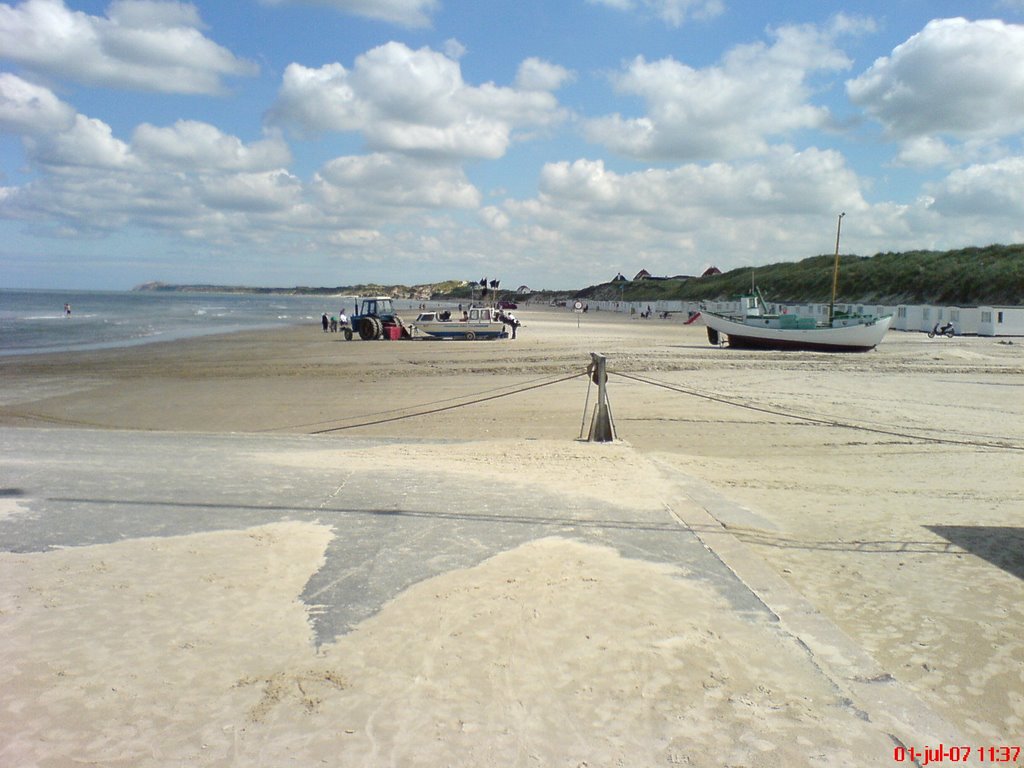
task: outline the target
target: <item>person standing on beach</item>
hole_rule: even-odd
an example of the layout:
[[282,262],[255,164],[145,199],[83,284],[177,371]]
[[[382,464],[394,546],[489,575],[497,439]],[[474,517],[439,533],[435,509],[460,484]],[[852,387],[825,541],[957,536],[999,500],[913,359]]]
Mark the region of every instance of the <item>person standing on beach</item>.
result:
[[505,317],[512,330],[511,338],[516,340],[516,333],[520,323],[516,317],[510,312],[505,314]]
[[322,317],[322,324],[323,332],[328,332],[329,326],[329,320],[327,314],[323,312]]

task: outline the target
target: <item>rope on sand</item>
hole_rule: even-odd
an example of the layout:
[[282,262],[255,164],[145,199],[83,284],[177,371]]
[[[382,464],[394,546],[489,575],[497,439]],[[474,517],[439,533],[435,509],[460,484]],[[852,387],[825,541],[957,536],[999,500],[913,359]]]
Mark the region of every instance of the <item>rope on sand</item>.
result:
[[644,377],[617,371],[609,371],[609,373],[634,381],[666,389],[675,392],[735,407],[813,424],[872,433],[924,442],[984,448],[1024,451],[1024,445],[1013,443],[1014,438],[997,438],[1000,442],[991,441],[969,440],[929,436],[850,423],[827,418],[822,418],[797,414],[777,409],[740,402],[719,395],[715,395]]
[[402,420],[435,414],[506,397],[561,383],[586,375],[586,370],[543,383],[522,387],[506,392],[477,398],[467,401],[396,416],[378,419],[354,424],[311,431],[309,434],[322,434],[394,422]]
[[[418,407],[422,408],[462,400],[468,397],[474,397],[511,389],[508,385],[496,387],[465,395],[459,395],[421,403],[412,406],[387,409],[350,417],[355,418],[371,419],[380,416],[405,413],[411,408]],[[316,421],[265,428],[253,431],[260,433],[271,433],[283,430],[292,430],[323,426],[345,420],[341,418],[330,418]],[[524,386],[530,385],[536,382],[548,380],[548,376],[543,376],[523,382]]]

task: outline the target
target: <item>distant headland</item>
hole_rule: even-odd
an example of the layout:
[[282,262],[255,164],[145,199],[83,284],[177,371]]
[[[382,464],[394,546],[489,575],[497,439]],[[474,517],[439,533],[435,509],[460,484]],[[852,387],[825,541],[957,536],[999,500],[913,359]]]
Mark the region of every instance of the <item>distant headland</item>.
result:
[[417,300],[427,300],[435,296],[453,294],[464,287],[466,296],[470,295],[469,283],[465,281],[450,281],[415,286],[375,284],[367,284],[327,287],[298,286],[290,287],[262,287],[207,284],[178,284],[156,281],[134,286],[133,291],[204,293],[231,293],[240,294],[333,296],[340,295],[388,295],[393,297]]

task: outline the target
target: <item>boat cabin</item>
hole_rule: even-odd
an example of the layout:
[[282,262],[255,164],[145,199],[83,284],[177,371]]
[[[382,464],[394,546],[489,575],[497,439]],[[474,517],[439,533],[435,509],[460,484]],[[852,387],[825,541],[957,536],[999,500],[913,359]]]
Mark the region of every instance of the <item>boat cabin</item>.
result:
[[748,295],[740,297],[740,308],[745,317],[760,317],[763,313],[763,305],[759,297],[760,296]]
[[462,322],[467,321],[472,323],[489,322],[500,322],[499,311],[488,307],[471,307],[460,315],[457,311],[447,310],[429,311],[421,312],[416,319],[415,323],[450,322]]

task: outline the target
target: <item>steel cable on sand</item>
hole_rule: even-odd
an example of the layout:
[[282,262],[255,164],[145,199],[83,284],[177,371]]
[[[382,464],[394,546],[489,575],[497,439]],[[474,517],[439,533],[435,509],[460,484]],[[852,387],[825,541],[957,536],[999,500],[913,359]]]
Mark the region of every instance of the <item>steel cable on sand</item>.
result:
[[925,442],[983,448],[1024,451],[1024,445],[1014,444],[1015,438],[998,438],[1003,442],[956,439],[921,435],[912,433],[854,424],[833,419],[795,414],[778,409],[741,402],[724,397],[632,374],[611,370],[608,373],[630,380],[734,407],[818,425],[859,431]]

